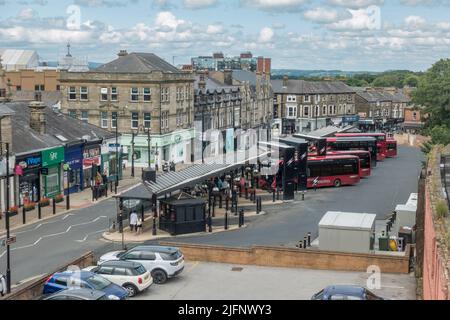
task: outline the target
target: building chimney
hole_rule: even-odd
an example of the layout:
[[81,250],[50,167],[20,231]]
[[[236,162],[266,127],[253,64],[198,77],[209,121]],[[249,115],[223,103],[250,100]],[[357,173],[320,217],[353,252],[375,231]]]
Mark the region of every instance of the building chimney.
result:
[[202,72],[199,72],[199,79],[198,86],[200,90],[202,90],[206,89],[206,73],[204,71],[200,71]]
[[120,50],[120,52],[118,54],[119,57],[124,57],[128,55],[128,54],[127,50]]
[[230,69],[225,69],[224,72],[224,84],[228,86],[232,86],[233,84],[233,77],[232,79],[233,71]]
[[257,74],[261,74],[263,73],[264,65],[264,58],[262,57],[258,57],[257,62]]
[[289,77],[286,75],[284,75],[283,78],[283,87],[287,87],[288,85]]
[[46,118],[45,111],[46,105],[40,101],[33,101],[29,103],[30,115],[30,128],[41,134],[45,134],[46,132]]
[[270,75],[271,73],[271,60],[270,58],[266,58],[265,61],[264,73],[267,75]]

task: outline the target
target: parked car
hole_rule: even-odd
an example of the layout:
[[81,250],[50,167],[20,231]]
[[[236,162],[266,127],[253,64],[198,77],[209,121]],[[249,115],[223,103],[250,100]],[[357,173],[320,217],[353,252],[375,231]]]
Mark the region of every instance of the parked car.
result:
[[118,296],[113,295],[109,295],[104,292],[96,290],[87,289],[65,289],[52,294],[43,295],[38,300],[119,300]]
[[66,289],[75,289],[82,288],[101,291],[108,295],[115,296],[122,301],[128,297],[128,291],[120,286],[113,283],[107,279],[94,273],[86,271],[80,271],[76,272],[68,271],[53,274],[53,275],[48,278],[44,285],[44,289],[43,294],[51,294]]
[[363,287],[347,285],[337,285],[333,286],[329,286],[314,295],[310,300],[384,300],[384,299],[376,295],[370,291]]
[[115,261],[119,260],[124,261],[128,261],[140,263],[151,273],[154,283],[159,284],[166,283],[167,279],[172,278],[181,273],[184,268],[184,257],[179,248],[158,246],[138,246],[127,251],[117,251],[108,253],[99,258],[98,265],[101,265],[108,261]]
[[153,279],[150,272],[146,270],[142,264],[128,261],[108,261],[99,266],[92,266],[84,269],[85,271],[89,271],[95,273],[124,288],[128,291],[129,296],[132,297],[139,293],[144,291],[150,287],[153,283]]

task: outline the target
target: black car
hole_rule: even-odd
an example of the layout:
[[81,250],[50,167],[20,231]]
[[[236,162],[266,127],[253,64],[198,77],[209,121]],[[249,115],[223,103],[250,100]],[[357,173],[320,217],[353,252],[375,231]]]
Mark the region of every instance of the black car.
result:
[[60,291],[53,294],[41,296],[38,300],[117,300],[117,298],[109,296],[104,292],[99,291],[95,290],[85,289],[68,289]]
[[329,286],[314,295],[310,300],[384,300],[384,299],[376,295],[370,291],[363,287],[347,285],[337,285],[333,286]]

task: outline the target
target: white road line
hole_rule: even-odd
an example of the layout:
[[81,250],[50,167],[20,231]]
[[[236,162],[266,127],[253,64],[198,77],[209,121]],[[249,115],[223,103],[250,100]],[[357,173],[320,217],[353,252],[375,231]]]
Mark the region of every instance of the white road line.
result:
[[[66,230],[66,231],[61,232],[43,236],[36,240],[34,243],[27,245],[19,247],[13,248],[9,251],[14,251],[22,249],[29,248],[35,246],[42,240],[46,238],[54,237],[56,236],[65,234],[69,232],[72,228],[84,225],[86,225],[94,223],[100,220],[101,219],[105,219],[108,217],[106,216],[100,216],[91,221],[73,225],[69,226]],[[0,258],[2,258],[6,253],[6,251],[1,254],[0,253]]]
[[93,235],[99,233],[105,232],[109,230],[110,229],[105,229],[101,230],[87,234],[82,240],[74,240],[77,242],[81,243],[86,241],[90,235]]

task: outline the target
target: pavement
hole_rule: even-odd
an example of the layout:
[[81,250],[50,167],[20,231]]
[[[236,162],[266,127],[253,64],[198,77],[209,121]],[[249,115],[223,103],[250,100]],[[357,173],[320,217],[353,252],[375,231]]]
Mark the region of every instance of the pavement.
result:
[[[317,224],[325,213],[330,210],[375,213],[381,220],[395,208],[396,204],[405,203],[411,193],[417,192],[417,183],[423,157],[419,149],[400,145],[398,159],[387,159],[375,169],[372,177],[363,180],[359,185],[351,187],[320,189],[308,192],[304,202],[299,198],[293,202],[275,205],[264,204],[262,209],[268,214],[246,218],[247,228],[228,232],[183,237],[181,242],[204,244],[213,244],[240,247],[246,247],[254,245],[287,246],[295,246],[307,232],[313,232],[313,238],[317,237]],[[93,251],[98,256],[112,250],[120,250],[121,244],[104,240],[101,235],[108,230],[111,222],[116,216],[116,202],[111,199],[55,217],[15,230],[12,234],[17,235],[17,242],[11,246],[12,284],[50,272],[89,251]],[[5,248],[0,246],[0,273],[5,273],[6,265]],[[180,238],[163,240],[179,242]],[[145,243],[155,243],[154,239]]]
[[[223,264],[200,262],[187,262],[185,269],[178,277],[169,280],[163,285],[152,285],[147,291],[131,299],[140,300],[268,300],[309,300],[311,296],[329,285],[336,285],[340,284],[366,286],[369,274],[361,272],[342,272],[334,271],[285,268],[260,267],[256,266]],[[396,300],[416,300],[416,287],[414,275],[381,274],[380,288],[371,290],[374,293],[384,298]]]

